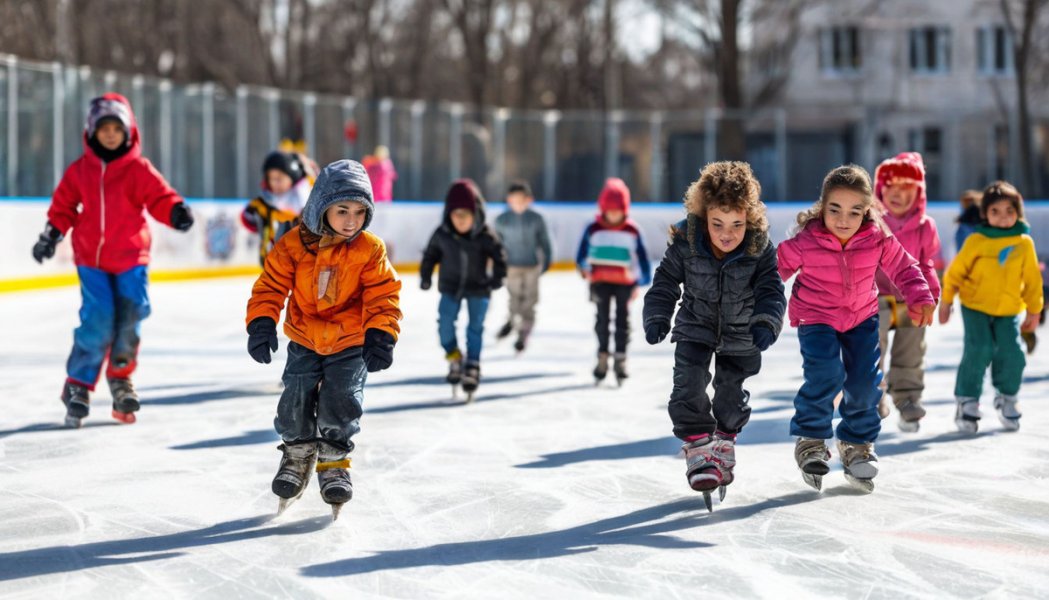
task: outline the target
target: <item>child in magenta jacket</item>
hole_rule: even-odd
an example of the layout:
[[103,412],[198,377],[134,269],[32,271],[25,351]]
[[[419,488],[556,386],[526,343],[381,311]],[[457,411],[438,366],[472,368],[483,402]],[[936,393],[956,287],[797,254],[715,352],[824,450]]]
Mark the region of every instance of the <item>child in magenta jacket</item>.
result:
[[[882,162],[875,171],[875,195],[882,207],[884,221],[905,250],[916,259],[935,302],[939,301],[941,288],[936,269],[943,269],[940,240],[934,220],[926,214],[925,168],[921,154],[914,152],[904,152]],[[900,413],[899,428],[903,431],[913,432],[918,430],[920,420],[926,413],[920,402],[924,386],[925,328],[917,326],[909,317],[905,298],[884,272],[878,272],[876,279],[879,293],[879,333],[883,367],[887,355],[890,365],[882,388],[888,391],[879,405],[879,414],[884,419],[890,412],[888,401],[889,395]],[[894,330],[891,346],[889,340],[889,330]]]
[[931,324],[935,302],[917,262],[885,228],[876,211],[868,172],[852,164],[833,169],[824,180],[821,195],[813,207],[799,215],[797,234],[778,246],[778,271],[785,281],[798,271],[787,310],[791,325],[797,327],[803,361],[804,381],[795,398],[795,414],[791,422],[791,435],[798,436],[794,455],[807,483],[820,490],[822,476],[828,472],[830,454],[824,441],[832,437],[833,400],[840,390],[845,393],[839,410],[843,418],[837,428],[838,448],[847,480],[868,491],[873,490],[873,479],[878,473],[873,445],[881,428],[877,408],[882,393],[879,387],[878,293],[874,274],[881,268],[906,299],[910,318],[920,327]]
[[72,246],[83,299],[79,315],[81,323],[74,333],[74,345],[67,363],[67,377],[61,397],[67,408],[66,424],[77,428],[89,411],[89,394],[94,388],[104,363],[108,362],[106,376],[113,399],[113,417],[127,423],[133,422],[140,403],[129,378],[136,368],[141,321],[151,313],[147,290],[147,268],[150,258],[151,234],[144,214],[147,210],[153,218],[180,231],[188,231],[194,220],[184,201],[141,153],[139,131],[129,102],[120,94],[108,93],[91,101],[83,137],[84,154],[68,167],[53,194],[45,229],[32,249],[38,263],[53,256],[57,245],[72,228]]

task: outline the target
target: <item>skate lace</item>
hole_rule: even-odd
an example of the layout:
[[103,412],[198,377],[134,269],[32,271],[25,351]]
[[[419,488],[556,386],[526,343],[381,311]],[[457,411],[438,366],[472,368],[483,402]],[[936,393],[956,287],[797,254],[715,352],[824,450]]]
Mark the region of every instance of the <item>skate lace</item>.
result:
[[858,460],[870,461],[872,458],[876,458],[873,452],[873,444],[861,444],[845,443],[841,445],[841,450],[843,457],[843,463],[849,465]]
[[130,380],[112,380],[110,383],[111,394],[118,399],[135,394],[135,391],[133,385]]
[[820,440],[809,442],[801,442],[797,448],[797,456],[802,461],[815,457],[821,460],[827,460],[831,457],[829,451],[824,443]]

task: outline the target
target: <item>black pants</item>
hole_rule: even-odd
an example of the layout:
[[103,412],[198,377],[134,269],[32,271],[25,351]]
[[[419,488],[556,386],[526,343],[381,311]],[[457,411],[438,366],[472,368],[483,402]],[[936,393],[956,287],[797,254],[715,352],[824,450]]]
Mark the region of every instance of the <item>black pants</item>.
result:
[[595,329],[599,344],[599,352],[605,353],[609,352],[611,310],[611,304],[614,297],[616,306],[615,327],[615,353],[625,353],[629,342],[630,327],[629,320],[629,301],[635,286],[607,283],[602,282],[591,284],[591,300],[597,304],[597,315]]
[[[676,344],[673,388],[668,407],[668,411],[672,421],[674,435],[682,439],[700,434],[713,434],[716,430],[728,433],[739,433],[749,420],[751,410],[748,403],[750,393],[741,388],[745,379],[758,373],[761,363],[761,354],[735,356],[715,354],[709,346],[692,342],[680,341]],[[710,364],[713,356],[715,360],[715,371],[713,380],[714,396],[713,403],[706,392],[711,379]]]

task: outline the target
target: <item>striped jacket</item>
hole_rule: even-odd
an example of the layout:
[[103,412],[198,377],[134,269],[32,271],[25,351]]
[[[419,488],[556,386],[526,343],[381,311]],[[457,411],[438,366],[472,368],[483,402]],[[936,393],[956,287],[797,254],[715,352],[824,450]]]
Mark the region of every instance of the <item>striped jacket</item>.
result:
[[640,229],[632,220],[628,219],[616,226],[609,225],[599,218],[585,227],[578,249],[576,261],[580,270],[589,273],[591,283],[610,283],[622,285],[648,285],[651,281],[651,268]]

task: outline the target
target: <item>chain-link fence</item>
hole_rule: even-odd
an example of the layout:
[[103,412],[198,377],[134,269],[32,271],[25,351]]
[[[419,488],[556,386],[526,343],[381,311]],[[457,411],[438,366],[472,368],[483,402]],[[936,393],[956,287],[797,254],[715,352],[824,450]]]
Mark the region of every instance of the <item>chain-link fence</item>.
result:
[[[677,201],[703,165],[718,158],[730,135],[735,137],[761,181],[765,201],[810,200],[817,194],[824,172],[840,163],[856,162],[872,170],[878,160],[902,150],[921,150],[929,168],[929,194],[934,199],[956,198],[962,191],[1001,177],[1018,179],[1016,120],[997,114],[914,113],[849,106],[836,109],[766,109],[735,114],[719,110],[675,111],[535,111],[486,108],[478,111],[459,104],[385,99],[373,100],[245,86],[230,91],[211,83],[175,85],[172,81],[6,58],[0,68],[0,196],[49,196],[64,168],[81,153],[84,115],[89,99],[109,90],[128,97],[138,118],[144,152],[184,196],[208,198],[247,197],[257,192],[263,157],[284,139],[302,143],[320,165],[345,156],[360,160],[379,144],[387,146],[398,173],[393,197],[404,200],[440,199],[452,179],[471,176],[491,199],[499,199],[510,180],[527,179],[541,200],[594,201],[606,176],[623,177],[637,201]],[[1041,149],[1049,144],[1049,118],[1038,119],[1034,138]],[[1049,188],[1049,175],[1043,151],[1038,161],[1040,191]]]

